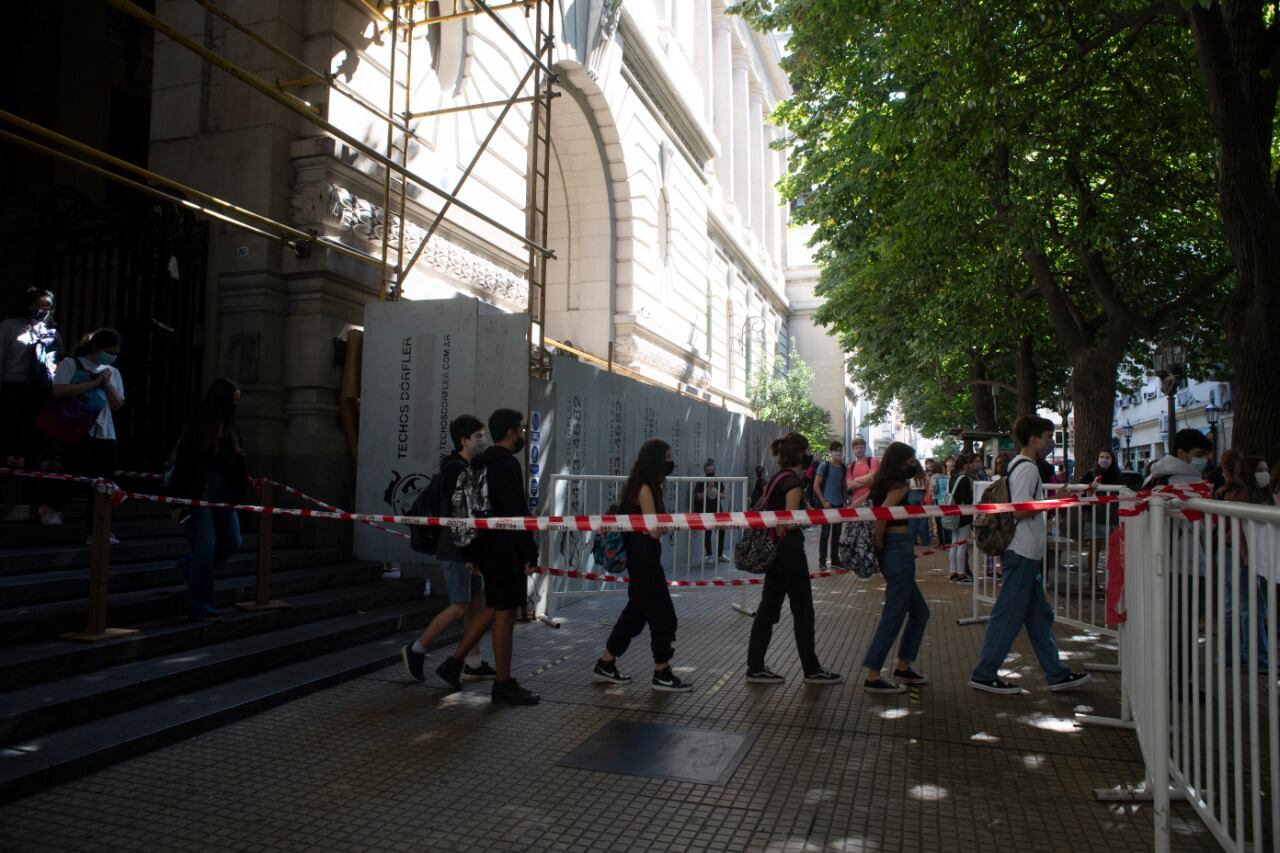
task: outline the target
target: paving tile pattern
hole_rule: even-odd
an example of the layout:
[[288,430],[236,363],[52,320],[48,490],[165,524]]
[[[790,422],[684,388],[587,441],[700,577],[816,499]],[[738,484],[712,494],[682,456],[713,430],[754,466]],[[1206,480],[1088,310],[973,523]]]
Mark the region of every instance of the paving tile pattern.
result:
[[[737,590],[685,591],[675,597],[680,624],[674,665],[698,687],[689,694],[657,694],[648,689],[647,643],[641,637],[621,665],[637,681],[628,687],[593,685],[588,673],[623,599],[602,596],[563,608],[560,630],[534,623],[517,628],[517,676],[544,697],[538,708],[494,708],[484,682],[454,694],[429,675],[425,688],[392,667],[0,808],[0,848],[10,851],[781,851],[1146,851],[1153,848],[1150,806],[1098,804],[1093,788],[1141,781],[1142,771],[1136,738],[1125,731],[1074,727],[1075,709],[1113,715],[1118,711],[1117,675],[1100,675],[1078,694],[1049,694],[1023,637],[1006,665],[1029,692],[1014,698],[975,693],[966,684],[984,628],[954,624],[969,611],[968,590],[946,583],[945,555],[920,560],[919,573],[933,614],[918,665],[934,682],[896,697],[863,694],[858,664],[878,617],[883,586],[849,576],[815,582],[820,653],[824,664],[850,677],[842,686],[803,685],[785,609],[767,660],[789,682],[776,688],[743,682],[749,619],[731,609]],[[630,777],[557,766],[559,759],[614,718],[753,733],[758,738],[727,786]],[[1173,805],[1174,850],[1218,850],[1189,807]],[[1074,663],[1115,660],[1114,648],[1102,639],[1062,629],[1059,641]]]

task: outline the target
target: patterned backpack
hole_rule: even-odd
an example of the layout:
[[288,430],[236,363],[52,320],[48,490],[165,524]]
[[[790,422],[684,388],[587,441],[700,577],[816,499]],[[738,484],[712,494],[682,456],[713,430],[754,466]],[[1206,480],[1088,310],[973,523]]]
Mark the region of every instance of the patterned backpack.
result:
[[[776,530],[768,528],[745,528],[734,551],[734,567],[741,571],[754,574],[764,574],[771,568],[776,558],[777,548],[777,539]],[[774,475],[761,498],[751,508],[757,512],[766,510],[772,493],[777,484],[788,477],[795,477],[794,473],[787,468]]]

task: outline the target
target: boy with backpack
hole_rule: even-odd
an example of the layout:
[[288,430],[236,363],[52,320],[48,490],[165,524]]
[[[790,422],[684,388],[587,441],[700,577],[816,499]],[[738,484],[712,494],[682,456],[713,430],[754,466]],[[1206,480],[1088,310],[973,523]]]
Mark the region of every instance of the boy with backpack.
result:
[[[468,626],[458,649],[436,672],[447,681],[459,687],[463,664],[462,653],[477,643],[491,625],[496,671],[491,697],[493,704],[534,705],[540,701],[539,695],[521,687],[510,674],[516,611],[527,603],[527,579],[537,562],[538,550],[533,533],[528,531],[487,530],[474,537],[473,558],[483,576],[486,595],[485,617]],[[471,514],[499,517],[526,516],[529,510],[522,465],[517,456],[525,447],[527,429],[520,412],[510,409],[497,409],[491,415],[487,424],[494,443],[473,460],[468,482],[472,484]]]
[[[1021,694],[1022,688],[999,677],[998,671],[1023,625],[1052,692],[1071,689],[1090,681],[1090,674],[1074,672],[1061,661],[1053,634],[1054,612],[1045,599],[1043,580],[1043,558],[1046,542],[1046,523],[1044,511],[1032,510],[979,516],[974,526],[979,546],[989,553],[1003,551],[1003,583],[989,618],[978,662],[970,678],[971,688],[998,694]],[[988,503],[1040,501],[1044,496],[1038,462],[1050,456],[1054,448],[1054,424],[1046,419],[1033,415],[1020,417],[1015,426],[1015,436],[1023,450],[1010,463],[1004,479],[993,485],[982,500]]]
[[[818,499],[821,508],[841,508],[845,506],[845,481],[846,467],[843,462],[843,444],[838,440],[833,440],[829,445],[829,459],[818,464],[814,479],[814,492]],[[835,543],[830,547],[831,567],[835,569],[842,568],[839,559],[839,546],[842,524],[821,525],[818,569],[826,568],[829,543]]]
[[[455,543],[452,529],[419,525],[412,529],[411,548],[434,555],[442,562],[450,605],[438,614],[415,641],[402,647],[401,658],[407,673],[417,681],[424,681],[423,667],[426,650],[450,625],[463,618],[465,628],[480,623],[487,627],[493,616],[486,614],[483,579],[476,564],[468,557],[468,550]],[[483,449],[485,437],[484,425],[473,415],[461,415],[450,424],[450,434],[455,450],[441,459],[439,474],[419,496],[409,513],[415,516],[452,516],[452,498],[462,474]],[[488,663],[473,655],[474,663],[465,663],[459,675],[447,659],[438,669],[437,674],[457,688],[460,676],[475,679],[492,679],[497,673]],[[465,655],[473,650],[460,647],[459,652]]]

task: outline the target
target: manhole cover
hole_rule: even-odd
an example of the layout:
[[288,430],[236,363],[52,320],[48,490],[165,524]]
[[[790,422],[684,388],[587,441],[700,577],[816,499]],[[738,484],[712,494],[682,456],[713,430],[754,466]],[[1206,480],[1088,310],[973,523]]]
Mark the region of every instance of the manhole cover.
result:
[[755,735],[630,721],[614,721],[609,723],[558,762],[563,766],[627,775],[720,785],[727,783],[755,740]]

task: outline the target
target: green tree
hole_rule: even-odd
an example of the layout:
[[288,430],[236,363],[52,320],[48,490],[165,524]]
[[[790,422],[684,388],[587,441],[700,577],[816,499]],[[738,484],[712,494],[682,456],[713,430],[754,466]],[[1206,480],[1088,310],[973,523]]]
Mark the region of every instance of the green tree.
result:
[[[778,111],[793,140],[792,170],[783,189],[807,196],[799,216],[815,225],[827,321],[850,348],[855,376],[874,367],[900,399],[929,398],[937,371],[944,371],[942,388],[967,386],[971,397],[1002,385],[1031,385],[1040,404],[1069,382],[1082,454],[1110,446],[1112,407],[1120,365],[1128,358],[1147,362],[1146,343],[1168,333],[1190,334],[1202,328],[1231,271],[1216,224],[1212,135],[1197,95],[1184,84],[1191,47],[1169,30],[1142,29],[1127,39],[1095,41],[1126,3],[1106,0],[996,2],[876,0],[781,0],[743,7],[759,26],[791,30],[791,55],[784,61],[797,94]],[[912,380],[885,369],[886,354],[923,377]],[[957,315],[966,318],[953,335],[937,335],[931,328]],[[1028,368],[1043,368],[1040,382],[1017,381]],[[1032,400],[1024,391],[1015,408],[1027,409]],[[1065,364],[1071,378],[1050,376]]]
[[753,414],[756,418],[802,434],[807,438],[812,449],[824,448],[831,439],[831,415],[812,400],[814,373],[805,361],[797,355],[797,342],[792,338],[789,360],[776,355],[759,366],[749,380],[748,397]]

